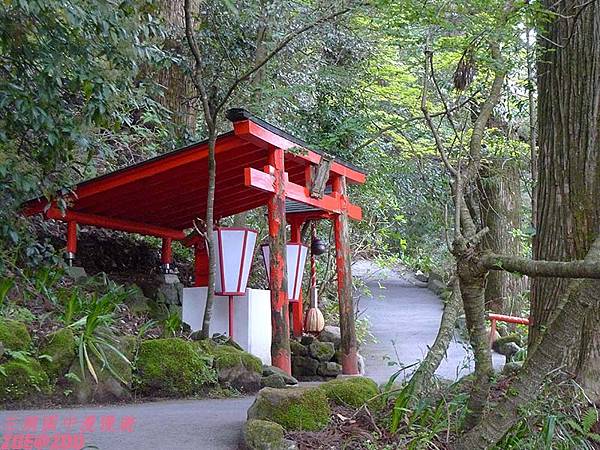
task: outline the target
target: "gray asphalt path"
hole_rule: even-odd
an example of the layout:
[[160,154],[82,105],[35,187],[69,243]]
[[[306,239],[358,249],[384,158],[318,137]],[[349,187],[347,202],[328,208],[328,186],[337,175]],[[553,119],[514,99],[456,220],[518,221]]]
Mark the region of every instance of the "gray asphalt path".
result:
[[[371,263],[360,261],[353,266],[353,273],[364,279],[371,291],[372,296],[359,300],[359,309],[371,322],[371,331],[377,342],[370,342],[362,347],[361,353],[365,359],[366,375],[380,383],[384,382],[402,366],[413,366],[400,374],[399,380],[408,375],[416,368],[415,364],[424,359],[429,346],[433,344],[438,330],[443,308],[441,300],[410,274],[402,274],[395,271],[379,268]],[[446,357],[442,362],[436,373],[441,378],[454,380],[473,371],[472,355],[464,344],[455,338],[449,346]],[[494,366],[498,368],[502,366],[505,357],[493,353]]]
[[[103,450],[231,450],[237,448],[243,423],[245,422],[247,410],[253,401],[253,396],[243,398],[165,401],[117,406],[87,407],[63,409],[12,411],[0,411],[0,432],[5,433],[12,423],[19,430],[23,429],[28,417],[38,417],[37,432],[30,432],[35,436],[54,433],[41,433],[45,421],[51,422],[53,416],[57,417],[57,434],[67,434],[68,439],[75,440],[85,422],[91,423],[90,417],[94,417],[94,432],[84,434],[86,445]],[[7,448],[27,448],[23,446],[12,447]],[[70,423],[70,427],[65,426],[65,422]],[[58,446],[54,448],[74,448]],[[51,445],[42,448],[49,449]]]

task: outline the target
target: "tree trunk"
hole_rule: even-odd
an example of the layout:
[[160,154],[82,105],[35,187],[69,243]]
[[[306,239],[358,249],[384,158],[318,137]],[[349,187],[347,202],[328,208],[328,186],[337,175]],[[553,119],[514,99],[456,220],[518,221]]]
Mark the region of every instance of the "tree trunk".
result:
[[[196,130],[197,110],[192,98],[195,94],[195,88],[193,82],[177,64],[172,64],[169,68],[161,70],[156,77],[156,81],[164,88],[163,95],[155,99],[171,112],[171,119],[173,123],[187,134],[194,135]],[[185,31],[183,0],[160,0],[159,5],[159,12],[167,27],[167,36],[164,44],[165,48],[176,54],[182,54]],[[200,0],[192,0],[191,8],[197,11]]]
[[[538,347],[529,357],[514,381],[510,386],[507,394],[501,402],[491,409],[482,422],[458,440],[455,447],[458,450],[468,450],[487,449],[495,445],[513,425],[517,423],[520,418],[521,409],[536,398],[546,376],[556,370],[563,358],[565,348],[575,345],[578,336],[572,332],[578,328],[591,311],[600,307],[600,280],[572,280],[558,307],[558,313],[545,332]],[[589,262],[600,262],[600,238],[593,245],[585,259]]]
[[[552,11],[552,20],[540,34],[538,64],[538,135],[539,139],[537,232],[534,242],[534,259],[563,260],[581,259],[587,252],[600,227],[600,169],[598,158],[600,147],[600,5],[594,2],[582,3],[577,0],[544,0],[545,7]],[[595,400],[600,399],[600,333],[599,310],[593,309],[577,328],[577,338],[564,360],[569,369],[578,375],[588,394]],[[564,295],[569,282],[558,279],[536,279],[532,284],[532,326],[530,332],[530,348],[535,348],[542,331],[548,324],[560,298]]]
[[[522,246],[519,238],[514,235],[513,230],[521,229],[521,210],[522,206],[521,193],[520,173],[518,162],[513,159],[493,157],[489,165],[482,169],[478,182],[482,225],[488,227],[489,231],[483,239],[483,248],[498,254],[520,255],[522,251]],[[499,314],[519,315],[523,309],[521,295],[527,287],[527,282],[525,278],[503,271],[491,271],[486,280],[485,299],[486,309]]]
[[214,301],[215,289],[215,285],[216,251],[214,239],[214,205],[215,195],[216,173],[215,150],[217,134],[216,125],[209,127],[208,147],[209,151],[208,156],[208,184],[207,197],[206,222],[206,237],[208,256],[208,272],[207,295],[202,327],[201,336],[205,339],[210,337],[210,323],[212,316],[212,309]]

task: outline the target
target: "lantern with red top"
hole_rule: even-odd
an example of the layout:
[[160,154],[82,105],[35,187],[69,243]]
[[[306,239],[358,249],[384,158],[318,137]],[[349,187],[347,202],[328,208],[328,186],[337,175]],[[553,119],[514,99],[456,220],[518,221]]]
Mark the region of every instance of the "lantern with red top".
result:
[[[288,298],[289,302],[296,302],[300,301],[302,289],[302,281],[306,259],[307,257],[308,247],[301,243],[288,243],[286,246],[286,255]],[[268,279],[270,279],[270,251],[269,244],[263,244],[261,248]]]
[[215,228],[216,238],[216,261],[215,294],[221,296],[229,296],[229,337],[233,338],[234,296],[244,296],[245,294],[257,237],[257,231],[246,228],[219,228]]

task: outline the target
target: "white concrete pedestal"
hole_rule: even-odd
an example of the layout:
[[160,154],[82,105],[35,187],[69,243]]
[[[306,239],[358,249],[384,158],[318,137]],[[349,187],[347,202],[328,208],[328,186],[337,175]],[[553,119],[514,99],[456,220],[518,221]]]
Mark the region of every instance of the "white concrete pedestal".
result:
[[[271,365],[271,341],[272,337],[270,295],[270,290],[246,289],[246,296],[234,297],[234,340],[246,351],[260,358],[267,365]],[[193,331],[201,329],[205,307],[207,288],[203,287],[183,288],[183,300],[182,315],[183,321],[189,325]],[[215,333],[228,335],[229,297],[216,296],[213,306],[210,331],[211,335]]]

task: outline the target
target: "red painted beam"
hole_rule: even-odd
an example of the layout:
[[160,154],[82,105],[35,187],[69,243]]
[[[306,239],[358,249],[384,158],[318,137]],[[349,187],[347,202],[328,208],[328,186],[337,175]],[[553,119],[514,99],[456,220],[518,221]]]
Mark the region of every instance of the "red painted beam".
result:
[[492,321],[499,321],[518,324],[527,325],[530,323],[528,318],[524,318],[512,316],[497,314],[490,314],[492,313],[488,314],[488,319]]
[[[233,123],[235,135],[263,147],[265,142],[275,147],[285,150],[301,148],[303,152],[295,153],[291,156],[294,158],[299,158],[313,164],[318,164],[321,159],[321,155],[309,149],[302,148],[297,144],[290,141],[277,134],[266,129],[255,123],[250,120],[244,120]],[[362,184],[367,180],[365,175],[334,160],[331,166],[331,171],[339,175],[345,176],[348,180],[355,183]]]
[[[347,209],[349,217],[356,220],[362,220],[362,209],[356,205],[348,203],[345,197],[336,194],[332,195],[325,195],[319,199],[311,197],[308,189],[304,187],[289,181],[285,181],[285,194],[287,198],[306,204],[334,213],[340,214],[343,209]],[[245,182],[246,186],[253,187],[270,193],[274,192],[274,176],[268,173],[252,168],[245,168]]]
[[72,221],[85,225],[94,226],[128,232],[165,238],[166,237],[177,240],[185,239],[185,234],[181,231],[147,224],[100,216],[68,210],[64,213],[56,208],[50,208],[45,214],[47,218],[69,222]]

